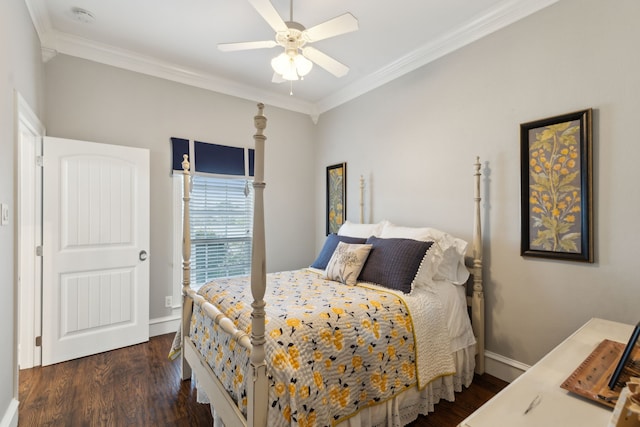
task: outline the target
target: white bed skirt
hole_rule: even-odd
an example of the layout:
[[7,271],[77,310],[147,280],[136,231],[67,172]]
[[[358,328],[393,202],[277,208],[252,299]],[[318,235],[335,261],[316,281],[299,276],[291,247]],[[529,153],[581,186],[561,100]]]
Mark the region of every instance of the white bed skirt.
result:
[[[337,425],[337,427],[399,427],[404,426],[415,420],[420,414],[425,415],[434,411],[434,405],[443,399],[451,402],[455,400],[454,393],[462,391],[463,386],[468,387],[473,380],[475,365],[475,345],[456,351],[454,355],[456,370],[456,375],[438,378],[427,385],[424,389],[420,390],[414,387],[403,392],[386,402],[364,409],[355,415]],[[198,403],[209,403],[209,399],[197,386],[197,379],[193,378],[198,389],[197,398]],[[218,418],[212,405],[211,407],[214,427],[224,427],[222,421]]]

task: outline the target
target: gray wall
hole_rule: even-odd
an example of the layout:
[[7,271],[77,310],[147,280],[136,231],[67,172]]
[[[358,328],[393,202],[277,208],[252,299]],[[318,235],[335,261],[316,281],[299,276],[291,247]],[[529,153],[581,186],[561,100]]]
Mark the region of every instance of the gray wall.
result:
[[[59,137],[146,148],[150,150],[151,168],[150,319],[171,315],[171,310],[164,307],[164,295],[172,295],[172,286],[178,286],[171,279],[173,241],[172,236],[172,186],[170,174],[170,137],[175,136],[228,145],[253,147],[253,117],[257,112],[256,103],[64,55],[58,55],[46,64],[46,90],[45,121],[48,135]],[[312,263],[315,254],[313,246],[300,244],[314,239],[312,222],[315,218],[312,169],[314,165],[313,123],[308,116],[266,106],[265,111],[268,121],[266,130],[265,213],[267,248],[267,270],[274,271],[297,268]],[[174,240],[180,245],[181,236]]]
[[0,227],[0,270],[2,299],[0,298],[0,348],[0,394],[0,420],[8,422],[11,420],[1,418],[13,416],[11,402],[17,389],[16,372],[17,362],[16,355],[15,326],[17,322],[16,287],[17,275],[15,251],[16,247],[16,198],[15,187],[17,170],[15,163],[17,158],[16,139],[14,127],[16,113],[14,103],[14,91],[19,92],[34,112],[39,113],[43,110],[43,68],[40,55],[39,43],[24,2],[18,0],[0,1],[0,198],[0,202],[8,204],[10,209],[10,225]]
[[[640,25],[640,2],[633,0],[563,0],[552,6],[321,116],[317,131],[318,149],[316,184],[316,212],[322,212],[324,180],[319,167],[341,161],[348,162],[348,217],[358,221],[358,175],[367,178],[367,221],[389,220],[406,225],[431,225],[472,239],[473,162],[479,154],[485,174],[482,181],[485,249],[488,351],[531,365],[591,317],[599,317],[636,324],[640,294],[634,246],[640,234],[640,194],[633,182],[640,154],[636,127],[640,110]],[[594,193],[596,264],[589,264],[520,257],[520,207],[519,124],[591,107],[594,111]],[[322,245],[324,224],[321,218],[316,219],[316,250]]]

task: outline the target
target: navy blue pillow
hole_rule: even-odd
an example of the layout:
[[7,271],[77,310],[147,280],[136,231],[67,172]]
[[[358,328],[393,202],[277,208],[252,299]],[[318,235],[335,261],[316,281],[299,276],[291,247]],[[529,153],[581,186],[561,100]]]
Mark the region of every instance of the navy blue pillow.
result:
[[406,293],[411,293],[411,285],[426,253],[433,243],[401,238],[391,238],[385,239],[372,236],[367,239],[366,244],[372,244],[372,248],[360,274],[358,281],[369,282]]
[[317,258],[311,266],[312,268],[325,269],[338,244],[340,241],[351,244],[364,244],[367,239],[363,238],[354,237],[338,235],[333,233],[328,235],[324,245],[320,253]]

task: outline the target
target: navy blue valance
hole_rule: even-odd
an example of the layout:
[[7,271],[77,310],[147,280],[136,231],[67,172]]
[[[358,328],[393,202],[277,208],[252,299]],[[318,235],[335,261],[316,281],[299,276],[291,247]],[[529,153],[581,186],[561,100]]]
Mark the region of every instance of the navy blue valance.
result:
[[[189,140],[185,139],[172,137],[172,167],[174,171],[182,171],[183,154],[188,154],[191,165],[191,170],[197,172],[224,175],[247,176],[254,176],[255,149],[228,146],[197,141],[192,142],[193,152],[191,152],[191,145]],[[245,156],[247,160],[248,174],[245,170]]]

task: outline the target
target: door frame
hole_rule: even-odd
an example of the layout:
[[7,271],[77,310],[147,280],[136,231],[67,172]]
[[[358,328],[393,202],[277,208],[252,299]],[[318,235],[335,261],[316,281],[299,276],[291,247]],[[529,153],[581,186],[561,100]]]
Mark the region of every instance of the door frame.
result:
[[[42,155],[42,138],[46,133],[45,127],[19,92],[14,91],[14,101],[16,114],[15,125],[15,132],[17,159],[17,189],[16,230],[17,234],[16,245],[16,263],[18,275],[16,285],[16,333],[16,360],[18,369],[30,368],[41,364],[41,347],[36,345],[35,338],[41,335],[42,322],[41,317],[42,267],[42,258],[36,255],[36,247],[42,244],[42,168],[36,164],[36,157]],[[24,131],[30,134],[31,138],[23,138]]]

